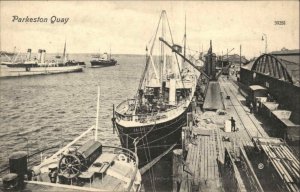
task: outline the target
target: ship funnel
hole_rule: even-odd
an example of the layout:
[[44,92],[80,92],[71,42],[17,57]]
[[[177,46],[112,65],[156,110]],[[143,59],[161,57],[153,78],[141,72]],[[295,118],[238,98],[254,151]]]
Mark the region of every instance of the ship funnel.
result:
[[28,48],[27,53],[26,59],[28,62],[31,58],[31,51],[33,50],[29,49]]
[[45,63],[46,50],[42,50],[41,57],[41,63]]
[[175,105],[176,103],[176,79],[170,79],[169,88],[169,104],[171,105]]
[[41,63],[42,50],[40,48],[38,51],[38,57],[37,58],[39,63]]

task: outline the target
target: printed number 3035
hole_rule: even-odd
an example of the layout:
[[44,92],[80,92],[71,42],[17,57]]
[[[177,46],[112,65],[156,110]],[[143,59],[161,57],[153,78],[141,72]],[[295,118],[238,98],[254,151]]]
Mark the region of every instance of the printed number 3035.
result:
[[274,21],[274,25],[285,25],[287,23],[284,21]]

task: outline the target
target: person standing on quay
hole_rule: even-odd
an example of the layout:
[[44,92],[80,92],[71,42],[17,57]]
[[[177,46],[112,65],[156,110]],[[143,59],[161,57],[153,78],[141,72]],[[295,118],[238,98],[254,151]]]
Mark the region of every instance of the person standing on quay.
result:
[[235,119],[234,121],[233,117],[231,117],[231,131],[235,132],[236,129],[235,124]]

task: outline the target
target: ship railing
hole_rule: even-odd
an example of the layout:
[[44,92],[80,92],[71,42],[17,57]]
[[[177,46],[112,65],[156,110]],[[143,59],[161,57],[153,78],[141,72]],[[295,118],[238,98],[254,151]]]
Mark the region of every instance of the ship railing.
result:
[[130,108],[130,102],[135,101],[134,99],[128,100],[125,101],[118,105],[115,112],[117,120],[130,121],[134,121],[142,123],[154,122],[158,120],[167,118],[174,115],[178,113],[178,111],[173,109],[178,109],[183,107],[187,107],[186,104],[187,103],[186,100],[189,100],[192,98],[188,98],[185,100],[183,100],[176,106],[169,107],[169,108],[164,111],[159,111],[150,113],[138,114],[131,114],[121,113],[122,110],[127,107]]
[[[127,149],[119,147],[109,146],[103,145],[102,148],[102,153],[111,153],[116,155],[115,159],[116,158],[120,159],[120,155],[125,156],[125,160],[123,157],[121,161],[126,161],[126,162],[131,164],[133,168],[133,171],[130,176],[129,174],[130,182],[126,191],[130,191],[131,188],[134,183],[138,171],[138,167],[139,161],[137,155],[133,152]],[[36,165],[38,165],[44,160],[51,156],[54,152],[54,149],[58,149],[60,147],[58,146],[54,146],[47,148],[34,153],[29,155],[28,158],[28,167],[32,167]],[[0,178],[5,175],[9,173],[10,169],[8,164],[5,167],[0,170]]]
[[116,158],[119,158],[119,155],[123,154],[121,155],[126,157],[125,160],[128,163],[132,163],[132,165],[136,168],[138,168],[138,158],[136,154],[130,150],[125,148],[112,146],[104,145],[102,147],[102,151],[106,153],[111,153],[116,154]]
[[[133,183],[136,178],[137,172],[138,172],[138,168],[139,160],[137,154],[133,152],[128,149],[119,147],[109,146],[103,145],[103,152],[110,152],[116,154],[116,158],[122,161],[124,161],[131,164],[133,167],[133,171],[131,174],[130,179],[130,183],[127,191],[130,191],[131,186],[132,188]],[[125,159],[124,157],[125,155]]]
[[[27,163],[28,167],[31,167],[35,165],[39,164],[45,159],[48,157],[49,157],[56,151],[60,148],[60,145],[57,145],[36,151],[30,154],[28,154],[27,159]],[[9,173],[9,165],[7,164],[5,165],[3,165],[3,167],[0,171],[0,177],[1,177],[6,174]]]

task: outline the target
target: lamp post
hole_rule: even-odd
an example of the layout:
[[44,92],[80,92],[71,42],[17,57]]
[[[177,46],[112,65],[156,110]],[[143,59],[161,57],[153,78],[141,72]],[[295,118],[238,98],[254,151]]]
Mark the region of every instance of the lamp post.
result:
[[[267,42],[267,35],[263,33],[262,40],[263,42],[265,40],[265,54],[267,54],[267,45],[268,47]],[[265,39],[264,38],[265,35]]]

